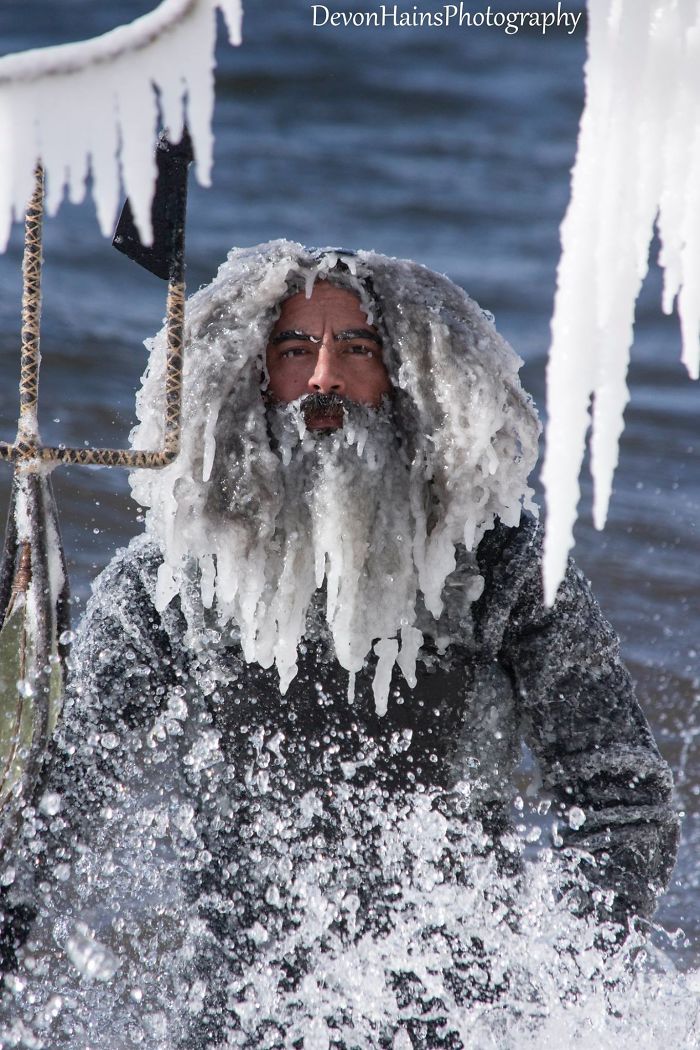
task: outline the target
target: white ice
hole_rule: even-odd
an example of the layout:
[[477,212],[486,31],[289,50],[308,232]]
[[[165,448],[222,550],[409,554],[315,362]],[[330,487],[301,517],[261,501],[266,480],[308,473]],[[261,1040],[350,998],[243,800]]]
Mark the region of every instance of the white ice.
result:
[[0,140],[3,144],[3,163],[0,169],[0,251],[6,248],[13,220],[22,218],[33,187],[35,165],[40,158],[45,170],[48,214],[54,214],[67,193],[73,203],[85,198],[87,173],[92,172],[92,190],[102,234],[112,235],[121,189],[129,196],[140,235],[146,244],[151,240],[150,208],[155,176],[154,147],[160,125],[168,128],[173,141],[179,140],[185,115],[195,150],[197,178],[202,185],[209,185],[212,156],[211,120],[213,111],[216,22],[216,7],[224,13],[231,43],[241,43],[241,0],[165,0],[151,13],[94,39],[0,57]]
[[586,67],[586,103],[581,122],[569,207],[561,229],[562,253],[559,265],[547,383],[549,421],[543,476],[548,508],[544,565],[545,595],[551,604],[565,571],[580,492],[578,484],[593,398],[591,450],[595,527],[602,529],[606,520],[628,392],[626,380],[637,299],[648,268],[649,248],[656,222],[661,242],[659,261],[664,270],[663,310],[670,314],[677,299],[683,339],[683,360],[692,378],[698,378],[700,358],[700,0],[589,0],[588,57]]
[[[246,661],[277,668],[283,694],[298,672],[297,653],[308,625],[316,621],[318,590],[326,583],[322,620],[330,631],[335,657],[353,681],[373,647],[378,661],[373,688],[377,712],[386,712],[394,663],[412,687],[425,632],[442,643],[448,621],[456,626],[461,615],[451,604],[446,580],[458,572],[460,594],[471,603],[484,586],[474,561],[456,566],[458,544],[471,553],[497,518],[514,526],[531,503],[526,479],[536,459],[539,425],[517,378],[519,361],[474,303],[419,266],[363,252],[349,258],[359,280],[346,273],[344,283],[358,295],[369,318],[375,310],[362,279],[382,282],[383,321],[393,336],[387,364],[400,394],[410,405],[400,426],[415,448],[409,461],[400,450],[394,420],[377,412],[353,413],[339,435],[320,449],[306,431],[298,405],[271,424],[261,395],[260,378],[270,329],[290,281],[307,290],[326,277],[338,256],[311,258],[300,245],[279,241],[231,253],[214,282],[188,300],[181,455],[162,472],[136,471],[130,480],[137,503],[147,509],[147,531],[156,537],[164,556],[154,597],[160,612],[179,594],[193,648],[207,624],[202,610],[215,610],[219,630],[235,631]],[[135,448],[157,448],[162,438],[165,332],[150,344],[151,358],[136,410],[141,423],[132,436]],[[425,324],[425,301],[441,301],[443,319]],[[466,313],[472,341],[466,345],[456,318]],[[273,426],[279,457],[270,448],[269,425]]]

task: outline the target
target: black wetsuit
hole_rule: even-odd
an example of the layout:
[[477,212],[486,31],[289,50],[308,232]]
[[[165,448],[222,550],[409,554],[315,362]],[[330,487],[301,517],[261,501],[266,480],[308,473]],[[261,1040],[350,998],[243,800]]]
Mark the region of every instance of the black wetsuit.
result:
[[[542,606],[538,528],[529,517],[515,530],[498,525],[484,536],[473,564],[485,580],[482,596],[471,605],[460,601],[460,571],[448,580],[449,645],[440,635],[426,642],[413,691],[395,671],[386,716],[376,716],[371,688],[372,666],[358,675],[354,703],[347,702],[348,676],[333,659],[322,630],[310,632],[295,680],[281,698],[274,671],[245,665],[237,643],[212,629],[210,645],[196,652],[184,642],[185,624],[176,601],[160,615],[152,603],[159,552],[149,540],[139,541],[113,560],[87,609],[74,652],[80,672],[69,698],[47,785],[64,799],[60,822],[46,832],[51,842],[35,861],[49,879],[51,866],[74,851],[85,829],[85,814],[118,801],[123,785],[158,754],[132,745],[135,735],[158,723],[167,734],[195,716],[219,749],[214,762],[190,763],[200,841],[206,848],[207,862],[190,864],[189,892],[225,950],[226,966],[236,972],[236,958],[248,959],[255,948],[244,935],[266,911],[265,901],[254,889],[259,858],[251,861],[250,837],[261,837],[272,810],[283,816],[309,792],[320,799],[303,834],[319,837],[329,851],[343,826],[338,807],[347,804],[349,785],[363,805],[381,806],[419,791],[434,791],[434,804],[458,819],[477,818],[494,849],[508,830],[513,775],[524,739],[536,759],[544,791],[568,812],[577,806],[585,819],[562,822],[563,846],[587,851],[596,861],[586,867],[595,884],[615,894],[595,906],[601,918],[625,923],[629,915],[650,916],[657,896],[668,882],[678,846],[678,819],[671,803],[672,781],[637,702],[613,630],[603,618],[582,574],[571,565],[552,610]],[[359,896],[372,880],[372,834],[362,860]],[[517,870],[517,860],[507,849],[500,859],[501,869]],[[203,1021],[202,1046],[215,1030],[215,1021]],[[381,907],[373,906],[371,922],[381,926]],[[213,992],[210,1019],[222,1005]],[[233,911],[211,901],[236,900]],[[459,869],[458,848],[447,863]]]

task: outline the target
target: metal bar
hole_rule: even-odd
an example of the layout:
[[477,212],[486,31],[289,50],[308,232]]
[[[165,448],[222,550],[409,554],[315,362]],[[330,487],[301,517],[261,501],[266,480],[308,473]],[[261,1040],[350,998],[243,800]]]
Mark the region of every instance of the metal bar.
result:
[[164,455],[168,456],[168,463],[178,455],[180,445],[184,327],[185,284],[182,274],[182,260],[173,268],[177,271],[169,281],[167,303],[166,401],[164,429]]
[[4,622],[10,603],[12,593],[18,546],[18,534],[15,510],[16,506],[17,486],[17,478],[13,477],[0,570],[0,628]]
[[38,442],[37,405],[40,359],[41,279],[42,255],[42,228],[44,193],[44,183],[43,168],[38,163],[35,170],[35,186],[26,213],[24,250],[22,271],[23,277],[20,385],[20,414],[18,423],[17,444]]
[[15,443],[0,442],[0,460],[22,465],[24,471],[34,472],[38,467],[66,464],[135,469],[162,468],[175,460],[180,448],[185,299],[184,260],[185,217],[187,190],[187,168],[192,158],[191,143],[186,128],[181,142],[173,145],[164,136],[158,146],[159,184],[160,198],[154,204],[154,227],[160,239],[151,252],[157,255],[157,266],[141,257],[146,250],[140,244],[131,219],[124,225],[128,202],[121,217],[115,244],[133,258],[164,277],[167,268],[168,284],[166,315],[165,415],[163,427],[163,449],[143,450],[42,445],[39,438],[37,412],[40,353],[41,286],[43,191],[43,169],[37,164],[35,189],[27,210],[25,232],[22,345],[20,392],[20,419]]
[[79,447],[75,448],[60,446],[56,447],[30,445],[19,447],[0,442],[0,460],[16,463],[23,461],[34,461],[38,464],[49,465],[53,464],[84,465],[101,467],[146,468],[157,468],[166,466],[176,458],[179,449],[160,451],[144,451],[128,449],[93,448]]
[[27,757],[25,774],[28,785],[35,785],[38,780],[49,736],[50,688],[50,659],[52,652],[54,605],[49,574],[49,555],[46,529],[45,478],[35,474],[28,474],[24,482],[25,486],[29,539],[31,554],[31,583],[35,598],[34,607],[35,619],[32,625],[32,684],[34,688],[32,744]]
[[[21,428],[15,443],[0,442],[0,459],[13,463],[34,461],[45,465],[58,464],[90,465],[102,467],[149,468],[161,468],[172,462],[179,453],[181,425],[182,378],[184,333],[185,285],[182,275],[182,248],[179,249],[180,259],[173,265],[174,273],[168,287],[166,325],[167,337],[165,390],[166,402],[164,426],[164,448],[160,450],[144,450],[56,446],[46,446],[38,444],[36,430],[34,436]],[[25,357],[29,388],[33,390],[33,401],[27,400],[26,404],[31,404],[35,422],[38,375],[38,360],[33,380],[29,361],[38,358],[30,351],[25,355],[23,339],[22,363],[24,376]],[[24,409],[24,386],[21,386],[21,404]],[[38,331],[33,346],[38,347]]]

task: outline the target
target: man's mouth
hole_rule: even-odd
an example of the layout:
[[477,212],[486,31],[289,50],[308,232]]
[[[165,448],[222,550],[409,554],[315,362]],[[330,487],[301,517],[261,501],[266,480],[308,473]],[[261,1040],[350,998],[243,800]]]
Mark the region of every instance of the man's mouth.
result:
[[308,430],[335,430],[343,427],[344,419],[344,400],[337,395],[312,394],[303,400],[301,406],[305,424]]

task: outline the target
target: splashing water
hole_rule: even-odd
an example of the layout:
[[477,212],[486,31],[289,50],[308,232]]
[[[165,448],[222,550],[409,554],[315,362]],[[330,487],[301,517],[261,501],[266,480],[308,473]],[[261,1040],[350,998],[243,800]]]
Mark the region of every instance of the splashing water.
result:
[[[592,1049],[697,1045],[698,976],[677,974],[664,951],[633,931],[621,947],[614,928],[591,924],[573,914],[582,876],[545,848],[519,861],[524,842],[538,817],[521,811],[519,831],[493,850],[489,829],[471,815],[471,788],[462,783],[449,793],[413,791],[387,796],[352,769],[330,791],[322,786],[294,798],[289,785],[298,761],[282,736],[248,729],[249,759],[234,766],[206,730],[199,729],[197,701],[174,693],[163,718],[122,750],[133,776],[122,787],[120,803],[84,820],[82,840],[73,857],[45,870],[40,913],[21,973],[10,977],[0,1029],[0,1045],[62,1048],[211,1046],[216,1047],[460,1047],[470,1050],[578,1046]],[[37,814],[28,842],[43,842],[47,814]],[[186,776],[183,755],[199,755]]]

